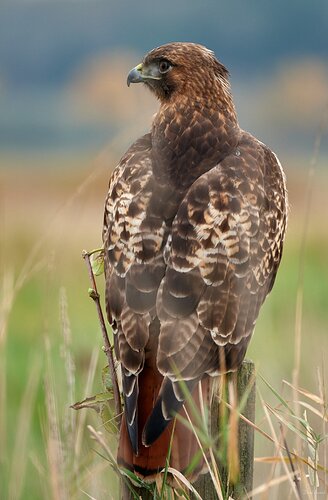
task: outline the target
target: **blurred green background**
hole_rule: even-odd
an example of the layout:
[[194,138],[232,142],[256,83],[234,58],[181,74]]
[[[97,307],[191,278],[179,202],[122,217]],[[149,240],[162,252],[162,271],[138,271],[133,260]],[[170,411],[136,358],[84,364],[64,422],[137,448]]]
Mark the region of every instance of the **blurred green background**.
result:
[[[150,48],[171,41],[193,41],[207,45],[228,68],[241,126],[254,134],[277,153],[286,171],[290,202],[290,217],[284,255],[274,290],[262,310],[248,354],[264,377],[281,391],[283,378],[291,381],[295,363],[295,329],[302,332],[299,384],[310,390],[317,391],[317,368],[321,370],[328,352],[328,238],[327,165],[328,151],[327,128],[320,126],[328,98],[328,5],[326,0],[254,1],[179,1],[49,0],[9,0],[0,3],[0,322],[0,497],[16,499],[71,498],[117,498],[116,481],[85,430],[88,421],[101,430],[100,421],[89,412],[76,416],[67,406],[83,397],[101,391],[100,370],[106,363],[95,309],[87,294],[89,282],[80,251],[98,247],[101,242],[103,205],[110,173],[129,144],[148,129],[158,104],[142,86],[126,87],[126,74]],[[313,176],[308,177],[315,143],[322,134]],[[256,438],[256,456],[271,454],[265,441]],[[295,324],[297,292],[303,296],[299,327]],[[256,469],[256,484],[260,484],[267,470],[259,465]],[[272,397],[260,382],[260,389],[266,398]],[[309,179],[311,188],[311,203],[307,206]],[[259,407],[257,419],[261,423],[263,416]],[[302,240],[307,217],[306,240]],[[92,384],[92,364],[96,369]],[[98,280],[101,291],[103,276]]]

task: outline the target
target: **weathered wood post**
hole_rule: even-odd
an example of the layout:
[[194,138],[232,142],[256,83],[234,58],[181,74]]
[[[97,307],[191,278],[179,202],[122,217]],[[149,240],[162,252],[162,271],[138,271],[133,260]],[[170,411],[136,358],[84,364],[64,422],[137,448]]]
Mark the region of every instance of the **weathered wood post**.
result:
[[[229,471],[218,463],[222,485],[221,485],[223,493],[229,491],[230,496],[235,500],[240,500],[246,497],[246,492],[252,491],[253,479],[254,445],[254,429],[248,424],[240,418],[238,427],[239,459],[239,478],[236,484],[232,485],[228,484]],[[238,371],[237,376],[237,404],[240,402],[244,394],[248,392],[248,397],[241,412],[251,422],[255,422],[255,375],[254,362],[245,359]],[[203,500],[216,500],[218,497],[213,484],[210,474],[203,474],[193,485]],[[219,398],[214,398],[211,410],[211,428],[214,434],[217,432],[219,424],[219,417],[220,407]],[[143,488],[139,488],[134,491],[144,500],[148,500],[153,498],[153,494]],[[124,500],[132,499],[133,497],[126,485],[123,485],[122,496]],[[234,374],[228,374],[227,379],[228,381]],[[195,498],[192,494],[190,497]]]
[[[218,464],[222,483],[222,491],[225,492],[229,491],[230,496],[235,500],[245,498],[247,492],[252,491],[253,481],[254,443],[254,429],[248,424],[244,420],[240,419],[238,428],[239,458],[239,479],[235,485],[227,485],[229,472],[224,466]],[[237,394],[238,402],[240,402],[244,394],[248,392],[248,397],[241,412],[251,422],[255,422],[255,396],[256,392],[255,383],[255,370],[253,361],[245,360],[238,371],[237,376]],[[197,491],[204,500],[218,499],[210,474],[205,474],[198,479],[194,485]],[[211,424],[213,432],[218,429],[219,417],[219,403],[214,401],[211,411]],[[231,378],[232,374],[228,374],[227,379]]]

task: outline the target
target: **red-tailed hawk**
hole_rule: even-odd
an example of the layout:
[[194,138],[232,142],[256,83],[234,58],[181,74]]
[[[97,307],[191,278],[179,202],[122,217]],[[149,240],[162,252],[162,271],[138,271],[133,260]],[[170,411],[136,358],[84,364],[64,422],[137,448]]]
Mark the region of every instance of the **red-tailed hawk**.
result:
[[[111,177],[104,218],[104,232],[107,314],[114,333],[116,355],[121,365],[124,400],[124,411],[118,453],[118,463],[143,477],[153,478],[165,465],[175,415],[179,411],[182,415],[185,396],[181,379],[199,406],[199,381],[205,403],[209,404],[212,380],[222,372],[236,370],[243,360],[260,308],[273,285],[281,257],[286,223],[286,190],[283,171],[277,157],[262,143],[239,127],[228,81],[228,72],[209,49],[193,43],[171,43],[152,50],[128,75],[128,84],[142,82],[159,98],[160,106],[149,133],[138,139],[125,154]],[[185,472],[198,448],[196,439],[180,420],[176,420],[170,462],[172,467]],[[201,464],[194,470],[193,479],[201,468]]]

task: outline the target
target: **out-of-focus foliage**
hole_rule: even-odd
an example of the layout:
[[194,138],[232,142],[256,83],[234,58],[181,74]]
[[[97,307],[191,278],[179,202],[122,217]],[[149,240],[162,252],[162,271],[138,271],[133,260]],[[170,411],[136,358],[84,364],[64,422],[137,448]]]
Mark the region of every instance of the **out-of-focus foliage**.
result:
[[[242,124],[276,148],[308,150],[313,141],[310,128],[317,123],[317,111],[327,86],[326,63],[328,52],[326,36],[328,29],[328,13],[326,0],[297,0],[269,2],[236,0],[231,2],[171,0],[153,5],[146,0],[121,2],[117,0],[70,1],[6,0],[0,6],[0,149],[10,151],[40,150],[45,151],[94,151],[128,125],[145,126],[155,109],[154,101],[139,87],[129,91],[125,85],[128,70],[139,61],[143,54],[155,46],[174,40],[193,41],[204,44],[215,51],[218,58],[229,68]],[[284,140],[287,130],[289,135],[288,141]]]
[[[22,497],[44,498],[35,465],[46,460],[43,433],[45,422],[43,379],[46,373],[44,358],[45,340],[50,341],[57,409],[60,417],[66,414],[69,405],[101,391],[101,369],[107,362],[101,350],[102,340],[96,312],[92,301],[88,296],[89,279],[81,254],[82,248],[95,249],[100,243],[103,203],[111,167],[118,159],[103,153],[91,167],[80,158],[80,169],[70,170],[70,162],[62,165],[61,174],[29,168],[27,177],[25,169],[12,168],[7,158],[6,163],[8,168],[1,177],[3,195],[1,199],[2,208],[1,231],[7,236],[1,247],[1,276],[8,279],[12,271],[16,279],[29,258],[32,270],[35,264],[42,266],[30,275],[27,270],[22,288],[15,295],[5,332],[6,343],[0,345],[5,349],[6,367],[7,392],[5,404],[8,450],[13,448],[17,434],[17,423],[26,381],[37,358],[40,362],[40,379],[28,437],[28,451],[25,456],[27,471]],[[279,388],[283,379],[291,380],[294,364],[294,341],[295,313],[301,236],[305,213],[304,200],[306,188],[306,165],[287,161],[291,210],[285,251],[274,289],[263,307],[248,354],[256,363],[257,368],[273,386]],[[316,390],[316,369],[321,366],[323,353],[328,351],[327,335],[328,313],[326,302],[328,291],[328,269],[326,264],[328,249],[328,235],[323,222],[328,216],[328,207],[325,199],[328,180],[326,173],[320,168],[315,179],[308,240],[305,249],[304,284],[304,300],[302,326],[302,348],[300,385],[311,390]],[[60,291],[63,286],[66,290],[71,336],[70,348],[75,360],[76,390],[71,400],[66,390],[64,363],[61,353],[63,321],[60,316]],[[85,394],[85,386],[93,348],[99,349],[99,362],[93,387]],[[84,460],[91,464],[95,459],[92,442],[84,435],[81,454],[82,466]],[[99,491],[87,475],[80,486],[90,493]],[[267,443],[258,438],[257,457],[269,454]],[[95,420],[90,413],[80,413],[99,430],[104,430],[100,420]],[[102,472],[100,459],[99,485],[104,481],[108,485],[114,479]],[[97,278],[100,291],[103,296],[103,275]],[[10,455],[6,467],[1,468],[4,472],[10,468]],[[261,474],[255,482],[263,482]],[[257,416],[261,423],[261,409]],[[30,257],[33,247],[36,253]],[[5,315],[2,309],[1,321]]]

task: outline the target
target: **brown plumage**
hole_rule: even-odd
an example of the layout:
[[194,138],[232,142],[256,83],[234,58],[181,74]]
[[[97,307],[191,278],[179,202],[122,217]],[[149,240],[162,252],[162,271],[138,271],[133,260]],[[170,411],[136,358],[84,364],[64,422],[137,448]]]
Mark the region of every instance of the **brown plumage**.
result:
[[[111,177],[105,210],[104,231],[107,313],[115,335],[115,352],[121,364],[125,408],[118,453],[118,463],[151,480],[165,465],[175,413],[179,412],[184,416],[185,393],[181,386],[182,379],[199,407],[200,382],[204,402],[209,405],[213,378],[225,371],[236,370],[243,360],[261,305],[272,287],[281,258],[286,222],[286,191],[283,171],[275,155],[263,144],[239,127],[228,81],[228,72],[207,48],[192,43],[173,43],[152,50],[129,74],[128,83],[144,82],[160,100],[160,108],[153,121],[151,131],[134,143],[123,157]],[[185,472],[198,449],[197,440],[177,419],[170,462],[173,467]],[[201,461],[190,476],[193,480],[204,466]]]

